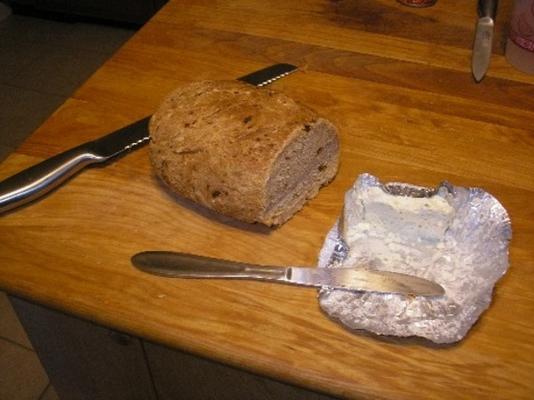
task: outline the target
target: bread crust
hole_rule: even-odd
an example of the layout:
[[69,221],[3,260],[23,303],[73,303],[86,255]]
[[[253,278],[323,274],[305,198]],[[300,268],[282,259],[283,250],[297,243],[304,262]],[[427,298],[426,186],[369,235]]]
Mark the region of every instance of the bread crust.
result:
[[248,222],[259,222],[270,225],[279,223],[265,215],[267,186],[274,162],[287,145],[318,122],[319,118],[315,112],[283,94],[270,89],[256,87],[237,81],[199,81],[178,88],[165,99],[150,121],[150,158],[157,175],[178,194],[223,214]]

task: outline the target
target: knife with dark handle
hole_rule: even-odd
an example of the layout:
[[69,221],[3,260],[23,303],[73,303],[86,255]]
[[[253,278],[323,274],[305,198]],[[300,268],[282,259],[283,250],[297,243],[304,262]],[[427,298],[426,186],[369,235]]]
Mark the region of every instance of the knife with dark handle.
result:
[[369,270],[362,268],[322,268],[300,267],[281,267],[249,264],[194,255],[184,253],[160,251],[140,252],[132,257],[132,264],[140,270],[152,274],[166,277],[203,279],[208,278],[258,280],[313,287],[325,287],[344,290],[389,293],[418,296],[439,296],[444,294],[444,289],[439,285],[431,281],[410,275],[385,271]]
[[[80,145],[43,161],[0,182],[0,213],[10,210],[37,199],[61,184],[84,168],[92,164],[106,162],[119,155],[145,144],[149,141],[148,124],[151,117],[146,117],[114,132],[95,140]],[[298,67],[288,64],[281,64],[273,65],[239,78],[238,80],[260,87],[267,85],[295,71]]]
[[473,76],[476,82],[480,82],[484,77],[489,67],[492,50],[493,35],[497,8],[498,0],[478,0],[478,14],[479,18],[477,23],[472,58],[472,70]]

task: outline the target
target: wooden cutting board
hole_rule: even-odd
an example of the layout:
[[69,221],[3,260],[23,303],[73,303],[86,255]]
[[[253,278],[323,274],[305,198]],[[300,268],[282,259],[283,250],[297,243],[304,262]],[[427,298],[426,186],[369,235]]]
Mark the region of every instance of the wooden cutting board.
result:
[[[288,223],[278,229],[242,224],[210,212],[167,192],[151,171],[145,147],[103,167],[90,168],[41,201],[0,217],[0,289],[151,340],[278,379],[347,398],[531,398],[534,394],[534,295],[534,250],[534,78],[514,70],[503,57],[505,26],[510,15],[511,1],[501,1],[490,71],[483,83],[475,84],[470,73],[470,59],[475,20],[475,5],[459,0],[442,0],[426,10],[405,7],[392,0],[360,1],[235,1],[171,1],[41,126],[16,152],[0,165],[0,179],[70,147],[102,135],[152,113],[165,95],[179,84],[200,79],[232,79],[275,62],[299,64],[301,71],[275,83],[274,87],[312,107],[336,124],[341,134],[341,165],[337,178]],[[315,265],[323,240],[340,213],[344,193],[362,171],[372,173],[384,181],[402,181],[431,187],[446,179],[456,185],[482,187],[498,198],[510,213],[513,229],[509,271],[497,284],[492,305],[461,343],[439,347],[417,339],[379,338],[347,331],[319,311],[316,290],[253,282],[170,280],[144,274],[132,268],[128,259],[142,250],[174,250],[248,262],[287,265]]]

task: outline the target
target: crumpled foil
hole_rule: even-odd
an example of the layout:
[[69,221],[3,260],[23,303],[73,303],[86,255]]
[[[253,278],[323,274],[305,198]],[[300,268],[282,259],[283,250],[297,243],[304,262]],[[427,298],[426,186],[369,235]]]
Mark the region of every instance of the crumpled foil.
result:
[[[506,210],[493,196],[481,189],[459,187],[444,183],[433,189],[401,183],[381,184],[377,178],[369,174],[362,174],[345,196],[345,215],[352,212],[351,224],[355,224],[364,219],[365,206],[359,199],[359,194],[372,187],[379,187],[391,196],[406,196],[415,198],[440,196],[447,200],[453,211],[446,228],[434,247],[418,240],[398,246],[390,246],[391,252],[385,260],[384,254],[374,251],[369,244],[378,240],[403,241],[404,232],[373,232],[371,228],[361,240],[356,241],[354,248],[349,248],[338,228],[339,222],[330,230],[319,256],[319,268],[341,268],[359,265],[363,268],[385,270],[410,274],[434,281],[442,285],[446,292],[444,296],[432,297],[410,297],[397,294],[385,294],[370,292],[351,292],[323,287],[319,293],[319,305],[325,313],[351,330],[365,330],[378,335],[390,335],[402,337],[416,336],[425,338],[437,343],[452,343],[463,339],[471,327],[490,305],[494,285],[508,269],[508,245],[511,238],[511,224]],[[345,231],[351,228],[344,219]]]

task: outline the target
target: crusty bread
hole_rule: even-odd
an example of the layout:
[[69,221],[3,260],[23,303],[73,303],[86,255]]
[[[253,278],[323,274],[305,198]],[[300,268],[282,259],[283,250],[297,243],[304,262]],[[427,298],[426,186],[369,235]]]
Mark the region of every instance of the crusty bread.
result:
[[149,128],[151,137],[150,150],[151,162],[158,176],[179,194],[218,212],[246,222],[259,222],[269,226],[282,224],[301,208],[307,200],[315,196],[321,187],[333,179],[337,170],[339,154],[339,144],[335,127],[310,109],[298,103],[285,95],[266,88],[259,88],[236,81],[200,81],[183,86],[171,93],[152,117]]

